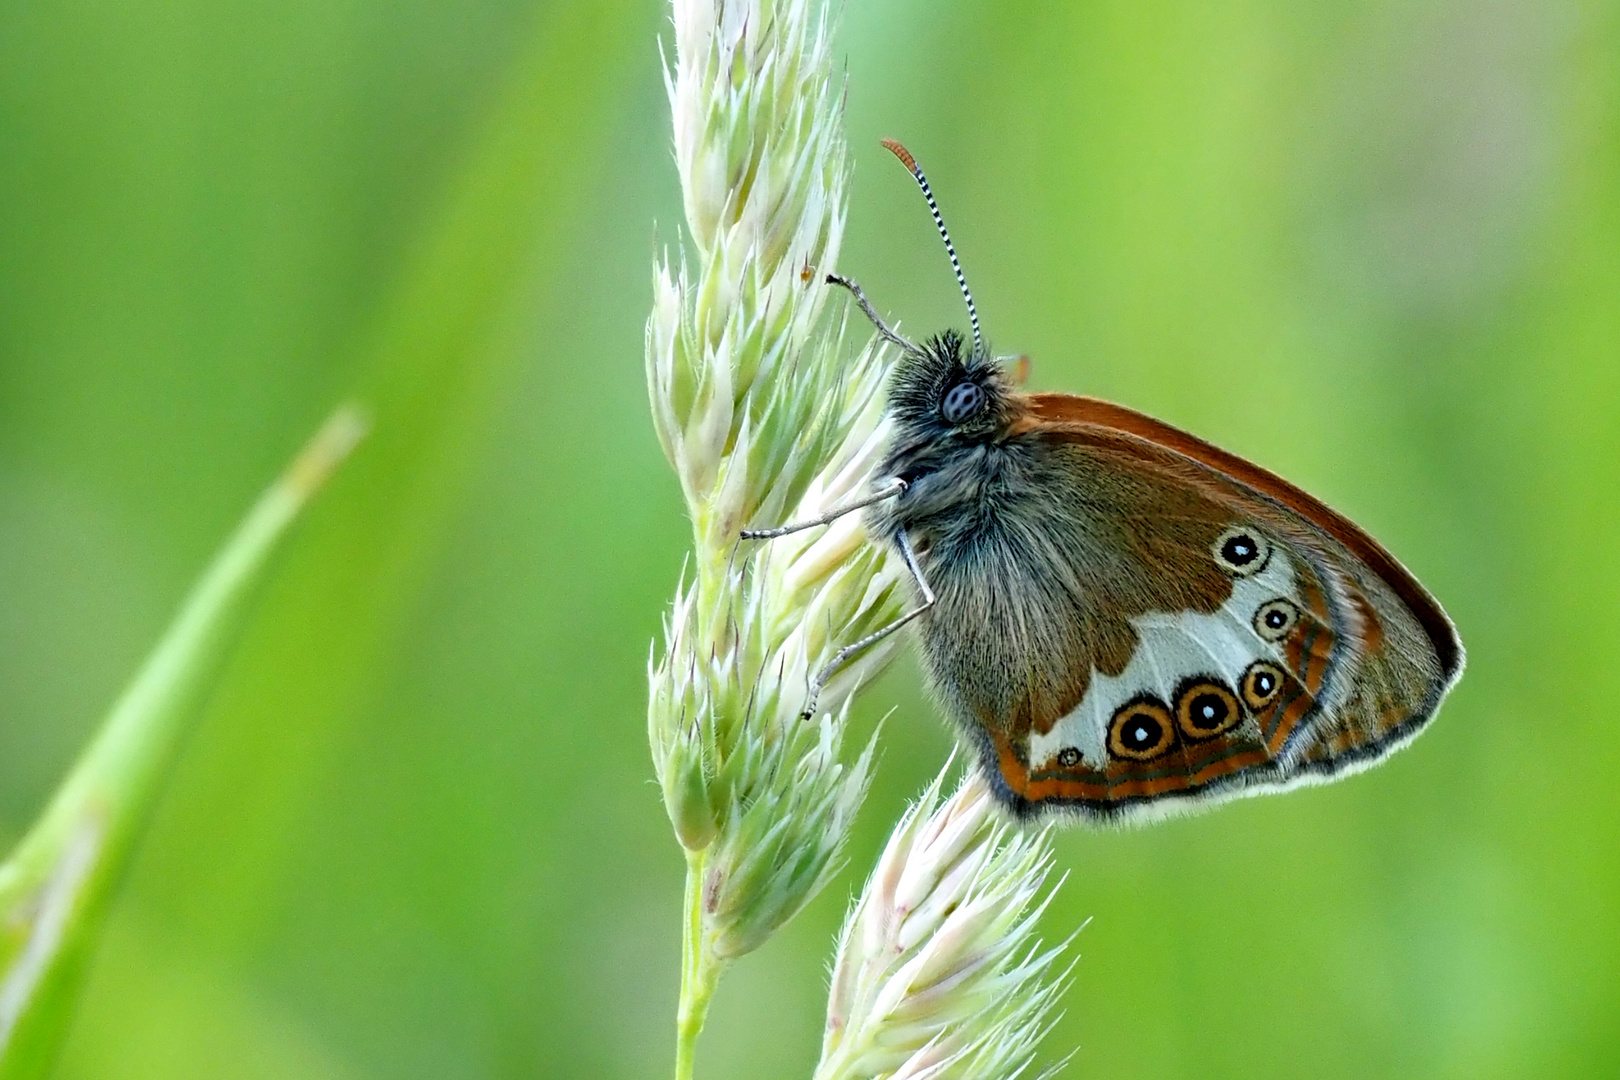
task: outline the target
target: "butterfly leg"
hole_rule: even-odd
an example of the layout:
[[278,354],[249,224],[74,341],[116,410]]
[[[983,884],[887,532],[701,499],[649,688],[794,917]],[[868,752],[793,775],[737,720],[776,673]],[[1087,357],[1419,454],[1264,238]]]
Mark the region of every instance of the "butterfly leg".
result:
[[937,603],[937,598],[920,569],[905,530],[898,530],[894,537],[902,557],[920,592],[922,599],[920,605],[870,634],[840,649],[833,658],[817,675],[810,687],[805,708],[801,714],[801,719],[808,720],[815,714],[821,692],[833,676],[858,654],[878,643],[931,609]]
[[827,283],[839,285],[850,291],[861,310],[874,325],[879,335],[908,353],[919,354],[923,351],[918,346],[904,337],[887,325],[870,302],[859,285],[849,279],[830,273],[826,279]]
[[836,507],[815,518],[771,528],[756,530],[742,530],[739,535],[742,540],[762,540],[771,539],[807,529],[828,524],[847,514],[901,494],[908,486],[907,482],[897,477],[887,481],[874,493]]

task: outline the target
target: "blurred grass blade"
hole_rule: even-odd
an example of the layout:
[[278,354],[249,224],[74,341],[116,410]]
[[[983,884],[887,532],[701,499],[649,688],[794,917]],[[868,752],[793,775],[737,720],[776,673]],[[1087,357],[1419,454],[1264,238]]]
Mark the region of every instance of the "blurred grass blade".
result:
[[273,550],[303,506],[364,434],[365,424],[355,409],[337,411],[250,511],[190,593],[172,624],[118,701],[36,824],[0,870],[0,1078],[35,1077],[47,1072],[74,1002],[84,961],[90,955],[113,885],[146,818],[189,719],[228,645]]

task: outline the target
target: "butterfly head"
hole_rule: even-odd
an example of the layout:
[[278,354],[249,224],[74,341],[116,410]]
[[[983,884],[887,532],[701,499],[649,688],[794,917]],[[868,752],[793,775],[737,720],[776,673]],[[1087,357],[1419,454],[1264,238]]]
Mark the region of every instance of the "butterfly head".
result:
[[919,443],[940,440],[974,442],[997,437],[1008,422],[1010,383],[1000,364],[983,349],[971,349],[958,332],[949,329],[908,352],[897,362],[889,389],[889,411],[897,426],[900,443]]
[[965,302],[972,331],[971,347],[957,331],[946,331],[917,346],[909,344],[895,370],[889,393],[890,408],[903,443],[917,444],[938,441],[979,441],[997,436],[1009,421],[1010,381],[985,344],[976,308],[952,241],[926,177],[914,157],[897,141],[886,139],[882,143],[907,167],[920,187],[941,238]]

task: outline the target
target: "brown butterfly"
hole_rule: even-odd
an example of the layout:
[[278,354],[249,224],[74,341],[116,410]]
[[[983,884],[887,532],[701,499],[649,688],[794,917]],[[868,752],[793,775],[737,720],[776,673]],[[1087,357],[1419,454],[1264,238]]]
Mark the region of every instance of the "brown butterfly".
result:
[[1130,820],[1348,775],[1382,760],[1421,732],[1461,673],[1465,653],[1451,621],[1422,585],[1362,529],[1280,477],[1160,421],[1099,399],[1052,393],[1020,393],[986,347],[964,275],[924,174],[902,145],[885,140],[922,187],[967,303],[974,342],[948,330],[919,346],[887,326],[857,285],[836,275],[883,337],[901,349],[887,397],[894,432],[875,492],[812,521],[742,533],[759,540],[822,524],[865,506],[868,531],[892,544],[913,576],[918,605],[895,622],[842,650],[812,688],[810,698],[849,657],[916,619],[931,689],[974,746],[997,798],[1020,816],[1058,807],[1098,821]]

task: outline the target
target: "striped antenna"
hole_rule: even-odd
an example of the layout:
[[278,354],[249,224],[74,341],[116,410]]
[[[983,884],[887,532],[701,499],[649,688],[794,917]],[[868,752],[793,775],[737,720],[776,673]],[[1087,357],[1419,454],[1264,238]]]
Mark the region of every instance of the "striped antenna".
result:
[[957,255],[927,179],[911,153],[898,141],[885,138],[880,143],[895,155],[912,174],[922,190],[935,223],[944,243],[954,272],[967,307],[973,335],[976,354],[983,351],[982,333],[976,308]]

